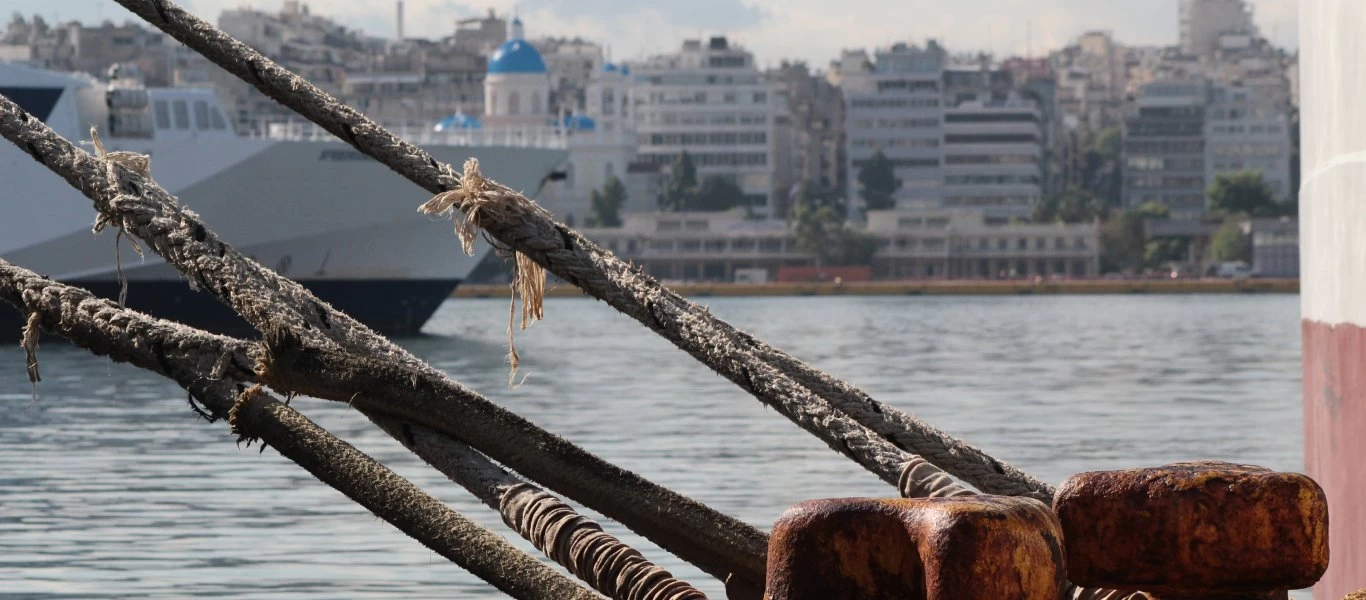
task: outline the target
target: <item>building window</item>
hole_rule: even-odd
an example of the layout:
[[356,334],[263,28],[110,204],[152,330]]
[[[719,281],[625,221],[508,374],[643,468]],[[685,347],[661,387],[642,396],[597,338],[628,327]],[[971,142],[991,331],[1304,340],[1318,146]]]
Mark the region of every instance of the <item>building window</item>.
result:
[[530,105],[531,114],[538,115],[543,113],[541,102],[541,97],[539,92],[533,92],[531,96],[531,107]]
[[520,97],[518,93],[514,91],[509,94],[508,101],[508,115],[520,115]]
[[172,103],[175,125],[176,129],[185,130],[190,129],[189,110],[188,105],[186,101],[182,99],[177,99]]
[[495,115],[499,114],[498,96],[497,92],[490,92],[489,101],[488,111],[490,115]]
[[210,114],[212,122],[213,129],[218,130],[222,130],[226,129],[226,123],[219,109],[216,107],[212,109]]
[[610,161],[608,161],[605,166],[604,173],[604,181],[608,180],[614,177],[614,164]]
[[199,130],[207,130],[210,128],[209,119],[209,108],[206,102],[201,100],[196,100],[193,105],[193,109],[195,124],[195,128]]
[[1037,238],[1036,240],[1035,249],[1042,250],[1046,248],[1046,238]]
[[170,116],[168,106],[166,100],[156,100],[154,106],[156,125],[158,129],[170,129]]
[[1019,238],[1017,242],[1017,249],[1024,250],[1028,249],[1028,240],[1025,238]]

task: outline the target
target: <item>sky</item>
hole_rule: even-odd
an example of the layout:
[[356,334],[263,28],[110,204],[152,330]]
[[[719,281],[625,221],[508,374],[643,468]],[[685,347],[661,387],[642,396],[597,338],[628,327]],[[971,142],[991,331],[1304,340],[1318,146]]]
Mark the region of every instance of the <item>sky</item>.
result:
[[[490,8],[521,15],[529,37],[579,35],[608,45],[613,60],[625,60],[673,50],[686,38],[724,34],[754,52],[761,66],[774,66],[784,58],[804,60],[815,67],[825,67],[842,49],[883,47],[902,40],[919,44],[930,38],[940,39],[952,52],[986,50],[1001,55],[1036,56],[1061,46],[1087,30],[1109,30],[1125,44],[1175,44],[1178,36],[1177,0],[482,0],[404,0],[407,36],[440,37],[452,34],[455,20],[484,13]],[[111,0],[6,0],[9,10],[44,16],[46,20],[121,21],[135,17]],[[382,37],[394,35],[394,0],[316,0],[310,4],[316,13],[326,13],[344,24]],[[1259,27],[1276,45],[1298,47],[1297,0],[1252,0]],[[221,10],[248,6],[267,11],[278,11],[284,0],[178,0],[182,5],[213,22]]]

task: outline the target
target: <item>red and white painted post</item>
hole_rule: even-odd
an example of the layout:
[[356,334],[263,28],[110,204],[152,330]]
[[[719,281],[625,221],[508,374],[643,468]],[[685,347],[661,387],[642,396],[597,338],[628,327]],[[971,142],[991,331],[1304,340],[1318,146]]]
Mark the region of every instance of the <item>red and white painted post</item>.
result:
[[1305,0],[1299,3],[1302,186],[1300,200],[1305,456],[1307,472],[1322,486],[1329,501],[1330,569],[1314,590],[1318,600],[1337,600],[1366,586],[1366,69],[1366,0]]

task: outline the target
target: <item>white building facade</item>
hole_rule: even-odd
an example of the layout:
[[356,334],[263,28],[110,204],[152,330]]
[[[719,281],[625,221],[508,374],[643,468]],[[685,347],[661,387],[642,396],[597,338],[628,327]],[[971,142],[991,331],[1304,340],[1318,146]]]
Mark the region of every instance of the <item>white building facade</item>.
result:
[[973,209],[995,218],[1026,218],[1043,195],[1043,174],[1044,142],[1043,117],[1037,103],[1012,95],[1002,100],[981,99],[964,102],[944,110],[943,179],[943,207],[951,209]]
[[1294,195],[1290,173],[1292,149],[1288,116],[1285,111],[1255,92],[1243,87],[1218,85],[1211,90],[1210,105],[1206,114],[1206,130],[1205,163],[1207,183],[1212,183],[1217,175],[1245,171],[1256,171],[1261,173],[1278,201],[1284,201]]
[[845,129],[847,148],[848,198],[850,214],[864,203],[859,193],[858,174],[879,150],[890,160],[902,185],[895,197],[898,208],[933,209],[941,207],[942,191],[943,94],[941,87],[946,58],[946,52],[932,41],[925,49],[899,44],[877,52],[873,62],[861,51],[845,53],[840,62],[839,77],[845,96]]
[[633,82],[631,103],[639,142],[639,160],[666,166],[687,151],[701,179],[714,175],[732,179],[746,194],[748,210],[758,217],[770,217],[775,191],[774,127],[777,100],[774,86],[764,79],[751,54],[720,36],[706,40],[686,40],[679,52],[654,57],[631,66]]

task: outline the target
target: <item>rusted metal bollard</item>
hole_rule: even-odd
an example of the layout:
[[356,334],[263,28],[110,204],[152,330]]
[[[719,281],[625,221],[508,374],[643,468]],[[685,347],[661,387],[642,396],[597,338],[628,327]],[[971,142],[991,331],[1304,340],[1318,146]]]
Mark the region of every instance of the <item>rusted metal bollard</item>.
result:
[[1273,472],[1265,468],[1217,462],[1193,462],[1148,469],[1084,473],[1073,476],[1056,492],[1053,506],[1064,532],[1068,573],[1072,582],[1083,587],[1141,591],[1161,599],[1284,598],[1286,590],[1310,587],[1324,574],[1328,564],[1328,518],[1325,494],[1311,478],[1297,474]]
[[775,524],[769,546],[765,600],[867,600],[895,598],[917,600],[1056,600],[1065,581],[1060,524],[1046,505],[1033,499],[987,496],[926,499],[836,499],[807,501],[786,511]]

